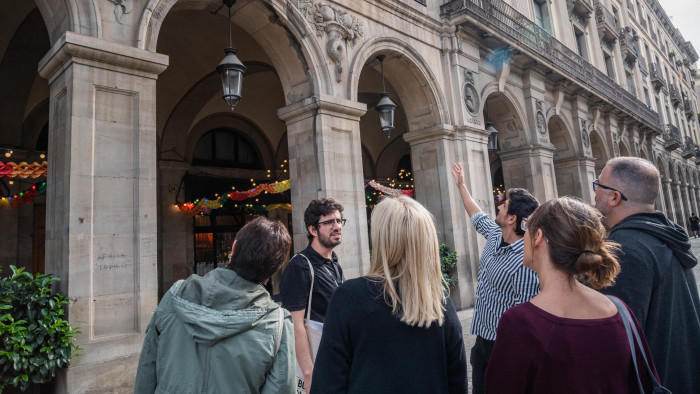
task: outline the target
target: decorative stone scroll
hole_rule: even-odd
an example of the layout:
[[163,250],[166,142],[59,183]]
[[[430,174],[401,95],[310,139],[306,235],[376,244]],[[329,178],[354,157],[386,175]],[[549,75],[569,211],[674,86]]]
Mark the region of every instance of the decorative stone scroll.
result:
[[475,77],[473,72],[465,68],[463,71],[464,76],[463,93],[463,98],[465,106],[468,112],[473,116],[477,116],[480,108],[480,99],[478,93],[477,93]]
[[309,24],[315,28],[317,37],[328,36],[328,41],[326,45],[326,50],[328,55],[335,64],[336,81],[341,83],[342,77],[342,60],[344,56],[344,42],[350,41],[351,45],[355,43],[358,37],[364,36],[363,25],[361,20],[345,11],[340,9],[333,5],[315,0],[300,0],[299,5],[299,9]]
[[547,129],[546,120],[543,111],[543,101],[540,100],[536,100],[536,124],[538,132],[542,135],[544,135],[547,133]]

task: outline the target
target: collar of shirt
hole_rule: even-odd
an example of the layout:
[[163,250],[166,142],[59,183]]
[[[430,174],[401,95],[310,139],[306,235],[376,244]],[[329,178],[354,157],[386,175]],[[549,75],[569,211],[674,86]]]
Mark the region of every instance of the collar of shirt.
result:
[[330,260],[322,256],[309,244],[305,250],[302,253],[307,256],[313,265],[321,266],[325,264],[332,265],[332,263],[338,264],[338,260],[337,256],[334,251]]
[[524,249],[524,238],[521,238],[514,242],[507,245],[503,247],[499,247],[503,239],[501,233],[499,241],[495,243],[495,249],[492,254],[493,257],[509,253],[518,253]]

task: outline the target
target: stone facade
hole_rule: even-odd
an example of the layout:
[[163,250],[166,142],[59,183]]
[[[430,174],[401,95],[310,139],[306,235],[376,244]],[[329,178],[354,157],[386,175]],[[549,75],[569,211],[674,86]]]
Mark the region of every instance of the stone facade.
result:
[[[0,256],[4,272],[10,263],[56,274],[62,279],[57,288],[70,296],[69,320],[83,331],[77,342],[85,350],[57,379],[57,392],[131,392],[144,330],[160,296],[176,281],[196,271],[200,238],[214,231],[230,234],[249,217],[244,214],[218,219],[184,216],[175,204],[201,197],[195,185],[220,179],[256,182],[291,179],[290,210],[280,208],[267,213],[292,227],[295,251],[307,246],[302,212],[311,198],[332,196],[345,206],[344,242],[337,250],[348,278],[365,274],[369,266],[368,213],[365,180],[395,179],[400,166],[408,167],[415,197],[434,214],[440,239],[459,255],[452,297],[458,309],[473,306],[479,256],[483,243],[469,222],[449,171],[453,161],[465,164],[467,185],[484,211],[494,214],[493,190],[525,186],[541,201],[570,194],[592,203],[591,184],[610,157],[639,156],[656,163],[663,177],[657,208],[682,225],[700,200],[697,52],[672,25],[657,1],[579,0],[550,2],[486,0],[421,1],[409,0],[338,1],[304,0],[238,0],[231,10],[232,41],[247,69],[243,84],[243,98],[232,113],[221,97],[221,85],[215,69],[228,43],[227,9],[212,0],[37,0],[14,2],[0,18],[0,90],[0,153],[16,148],[8,161],[34,160],[35,150],[48,152],[47,195],[15,210],[0,205],[0,217],[7,230]],[[201,142],[217,130],[235,130],[235,147],[249,147],[233,160],[247,165],[220,166],[201,161]],[[395,129],[389,137],[381,131],[374,107],[383,89],[378,55],[385,55],[383,66],[387,93],[396,104]],[[498,130],[499,151],[487,150],[487,122]],[[1,187],[4,196],[21,192],[30,179]]]

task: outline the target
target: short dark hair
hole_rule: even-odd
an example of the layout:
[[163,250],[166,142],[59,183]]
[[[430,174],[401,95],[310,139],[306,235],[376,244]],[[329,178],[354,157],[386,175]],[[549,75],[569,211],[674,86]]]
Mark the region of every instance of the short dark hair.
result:
[[285,226],[280,221],[273,221],[261,215],[245,225],[236,235],[236,246],[227,268],[231,269],[244,279],[256,283],[261,283],[270,278],[288,259],[291,246],[291,238]]
[[508,209],[507,213],[510,215],[516,215],[516,220],[515,233],[520,236],[524,236],[524,233],[521,228],[522,219],[528,217],[538,208],[539,204],[538,200],[525,189],[519,188],[510,188],[507,192]]
[[321,216],[327,215],[337,210],[342,216],[343,208],[341,204],[330,198],[319,198],[311,201],[305,211],[304,216],[305,227],[307,231],[307,237],[310,243],[312,242],[314,237],[308,230],[309,226],[317,226]]

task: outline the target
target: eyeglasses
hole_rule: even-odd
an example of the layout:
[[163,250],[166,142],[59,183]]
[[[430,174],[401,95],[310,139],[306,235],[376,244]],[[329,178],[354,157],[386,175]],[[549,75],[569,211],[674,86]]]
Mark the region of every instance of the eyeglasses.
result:
[[612,191],[617,192],[620,194],[621,198],[624,202],[628,200],[621,191],[618,190],[611,187],[600,184],[598,179],[595,179],[592,183],[594,193],[596,191],[597,187]]
[[347,220],[345,219],[332,219],[321,222],[319,222],[318,225],[327,225],[332,226],[335,224],[337,224],[341,226],[341,227],[345,225]]

